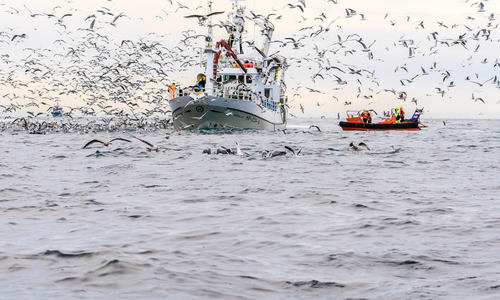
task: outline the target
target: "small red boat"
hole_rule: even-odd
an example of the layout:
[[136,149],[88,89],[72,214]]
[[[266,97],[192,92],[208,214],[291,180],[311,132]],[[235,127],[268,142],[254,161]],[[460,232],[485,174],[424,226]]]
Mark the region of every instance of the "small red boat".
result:
[[366,131],[375,130],[379,131],[396,130],[419,130],[419,129],[428,126],[422,125],[419,121],[420,115],[423,110],[416,109],[411,119],[407,121],[396,123],[396,117],[393,113],[391,117],[377,123],[373,123],[369,122],[365,123],[361,115],[361,111],[356,111],[350,110],[346,111],[347,116],[346,121],[342,121],[338,124],[340,125],[344,131]]

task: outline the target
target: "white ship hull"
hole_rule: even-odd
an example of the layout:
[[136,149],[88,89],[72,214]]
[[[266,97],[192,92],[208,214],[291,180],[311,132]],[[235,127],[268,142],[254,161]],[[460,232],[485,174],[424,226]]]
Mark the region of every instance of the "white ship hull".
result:
[[280,106],[271,106],[259,105],[251,101],[244,101],[246,100],[206,96],[200,99],[194,99],[189,96],[183,96],[169,100],[173,118],[174,129],[229,129],[233,128],[240,129],[248,129],[271,130],[282,129],[286,128],[286,118],[287,114],[286,109]]

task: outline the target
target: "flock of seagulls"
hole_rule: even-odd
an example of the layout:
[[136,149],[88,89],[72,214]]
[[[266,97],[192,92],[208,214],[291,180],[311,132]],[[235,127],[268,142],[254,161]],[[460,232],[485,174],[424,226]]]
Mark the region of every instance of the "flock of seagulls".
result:
[[[314,84],[320,81],[329,82],[339,85],[334,90],[343,89],[346,84],[357,84],[357,93],[349,98],[368,99],[368,103],[360,101],[348,101],[340,102],[346,105],[359,104],[366,106],[382,101],[378,99],[373,101],[374,97],[381,92],[388,92],[393,94],[397,100],[406,101],[411,98],[415,106],[423,102],[422,96],[424,89],[414,88],[420,83],[429,90],[429,77],[436,78],[434,85],[442,98],[447,97],[452,98],[452,91],[465,88],[474,89],[472,83],[485,88],[487,83],[491,83],[494,88],[500,89],[500,82],[496,75],[492,75],[500,65],[497,58],[494,63],[488,62],[488,58],[480,58],[479,63],[492,66],[485,74],[490,74],[484,81],[476,80],[471,80],[472,76],[462,76],[468,69],[477,79],[481,77],[474,66],[478,64],[476,57],[482,55],[478,51],[481,45],[486,44],[499,43],[499,39],[494,37],[498,27],[498,23],[494,23],[495,19],[494,12],[486,15],[480,13],[487,11],[482,2],[467,3],[471,8],[476,7],[478,13],[475,17],[470,16],[460,24],[447,25],[439,20],[435,21],[439,29],[427,24],[423,21],[415,22],[414,30],[423,30],[429,32],[425,41],[419,41],[409,36],[415,35],[411,31],[394,41],[393,45],[385,46],[386,53],[381,53],[379,48],[374,47],[376,40],[365,39],[357,34],[341,34],[344,30],[339,23],[337,26],[336,42],[323,49],[315,44],[314,49],[315,56],[311,55],[295,59],[300,63],[304,61],[314,62],[319,66],[309,78]],[[346,56],[358,56],[359,60],[370,61],[374,64],[378,64],[385,69],[392,61],[408,60],[402,65],[395,66],[394,74],[400,74],[403,70],[405,74],[397,80],[398,84],[380,89],[381,84],[388,80],[378,78],[375,74],[377,70],[357,67],[348,59],[350,63],[343,63],[339,57],[340,52]],[[316,37],[334,39],[329,33],[329,27],[342,16],[331,17],[322,12],[319,24],[302,28],[306,32],[311,32],[310,36],[296,36],[295,39],[308,39],[314,41]],[[456,52],[461,50],[451,50],[458,46],[465,50],[464,59],[451,69],[448,64],[441,64],[437,57],[443,52],[443,60],[447,60],[445,55],[452,55],[451,51]],[[369,19],[365,14],[360,14],[357,9],[345,8],[344,18],[352,18],[360,15],[360,22]],[[298,92],[303,86],[297,86],[291,101],[300,101],[307,97],[302,93]],[[415,66],[415,57],[422,57],[419,61],[435,60],[428,67],[424,64]],[[326,28],[322,24],[329,16],[332,21]],[[306,87],[309,93],[318,93],[323,91]],[[391,56],[391,61],[383,60],[391,52],[398,53]],[[401,49],[407,49],[407,57],[400,56]],[[304,114],[305,109],[303,103],[297,105]],[[312,32],[316,26],[320,27],[320,32]],[[424,97],[433,97],[432,93],[427,92]],[[496,54],[485,51],[483,55]],[[410,15],[405,20],[410,24]],[[338,97],[333,96],[334,100],[339,101]],[[365,52],[366,58],[360,57]],[[390,26],[397,25],[391,21]],[[454,38],[453,33],[459,31]],[[488,102],[480,99],[483,104]],[[475,14],[473,8],[470,13]],[[482,18],[487,22],[480,22]],[[387,13],[383,19],[388,18]],[[336,58],[336,64],[332,63]],[[407,105],[404,101],[401,105]]]
[[[268,158],[281,157],[285,156],[289,153],[294,157],[298,156],[302,153],[302,149],[294,149],[289,146],[284,146],[285,150],[264,150],[259,152],[259,155],[264,158]],[[214,154],[243,156],[246,157],[253,155],[248,152],[243,152],[240,148],[240,144],[237,142],[235,142],[237,146],[236,151],[232,150],[231,148],[222,146],[215,151]],[[352,150],[357,151],[361,150],[360,147],[369,150],[371,149],[363,142],[359,142],[357,146],[352,142],[348,145],[348,150]],[[202,151],[202,154],[206,154],[208,155],[212,154],[212,148],[207,148]],[[392,145],[393,153],[398,153],[401,148],[395,149]]]
[[[107,7],[102,6],[86,13],[72,6],[72,2],[43,11],[34,11],[25,5],[7,5],[0,3],[0,13],[20,20],[20,24],[38,25],[50,21],[58,35],[57,39],[39,42],[27,26],[0,27],[0,114],[6,118],[23,112],[26,116],[20,121],[29,130],[34,132],[46,130],[49,123],[34,125],[37,117],[48,115],[61,102],[66,118],[97,117],[115,122],[136,123],[139,127],[150,118],[169,120],[171,112],[167,101],[169,84],[178,83],[180,73],[199,67],[204,35],[207,17],[219,15],[223,12],[215,12],[209,15],[192,12],[199,10],[204,11],[206,7],[191,7],[186,3],[167,1],[167,11],[158,9],[157,20],[164,20],[177,15],[198,19],[199,31],[178,29],[184,37],[173,46],[169,44],[170,37],[152,32],[146,36],[130,39],[115,39],[115,34],[125,22],[135,21],[123,11],[115,10],[112,3]],[[326,2],[332,9],[318,13],[315,18],[307,18],[302,15],[310,12],[305,0],[287,4],[265,16],[254,14],[255,19],[263,18],[276,23],[285,20],[305,25],[295,34],[275,40],[280,52],[288,57],[290,68],[305,69],[311,76],[298,79],[305,82],[289,87],[293,92],[290,102],[291,108],[305,114],[307,105],[304,100],[324,94],[337,101],[336,91],[348,85],[356,87],[356,93],[340,104],[349,105],[359,103],[364,106],[381,101],[375,99],[377,94],[392,95],[398,100],[416,104],[423,102],[408,90],[424,78],[437,77],[435,89],[442,99],[459,85],[467,85],[472,88],[485,88],[491,84],[500,89],[500,82],[496,76],[485,77],[473,71],[463,79],[456,77],[457,70],[442,67],[438,59],[427,66],[413,67],[410,59],[417,56],[436,57],[442,52],[455,47],[471,56],[459,64],[466,69],[474,69],[475,57],[481,55],[482,44],[499,43],[495,38],[498,26],[494,13],[488,12],[488,6],[480,2],[456,4],[471,7],[471,16],[459,24],[446,24],[439,19],[432,25],[420,20],[406,19],[407,23],[415,22],[413,28],[418,31],[427,31],[427,41],[418,41],[410,37],[413,33],[407,33],[381,51],[400,53],[400,49],[408,50],[407,63],[395,66],[394,74],[401,75],[394,86],[380,87],[382,80],[377,77],[377,70],[341,62],[351,56],[357,56],[360,62],[380,62],[381,42],[352,33],[343,33],[349,29],[341,22],[365,21],[376,17],[361,13],[362,8],[344,7],[332,0]],[[493,68],[500,67],[500,62],[481,58],[479,64]],[[329,92],[311,86],[322,82],[331,87]],[[472,95],[474,103],[488,104],[488,99]],[[227,28],[228,24],[221,21],[215,21],[215,27]],[[296,54],[300,49],[312,49],[306,56]],[[387,30],[397,25],[391,21]],[[392,62],[382,62],[384,68]],[[325,47],[325,41],[334,41]],[[315,100],[318,106],[325,105]],[[429,97],[436,94],[428,92]]]

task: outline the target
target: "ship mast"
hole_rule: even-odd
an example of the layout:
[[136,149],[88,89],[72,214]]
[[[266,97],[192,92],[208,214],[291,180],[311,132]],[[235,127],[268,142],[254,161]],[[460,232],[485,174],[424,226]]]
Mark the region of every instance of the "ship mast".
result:
[[205,88],[207,96],[213,96],[213,85],[212,80],[216,80],[213,77],[214,61],[213,63],[214,56],[213,43],[212,45],[213,37],[213,33],[212,16],[210,15],[212,12],[212,0],[208,0],[208,11],[209,19],[207,27],[208,27],[208,34],[206,40],[207,44],[205,49],[206,57],[206,69],[205,73],[206,79]]
[[242,47],[243,43],[242,42],[242,34],[245,28],[245,19],[244,21],[245,16],[244,7],[238,7],[238,2],[246,0],[229,0],[234,2],[233,7],[234,12],[230,13],[232,17],[233,27],[233,32],[232,32],[234,40],[234,45],[232,46],[233,50],[236,54],[243,54]]

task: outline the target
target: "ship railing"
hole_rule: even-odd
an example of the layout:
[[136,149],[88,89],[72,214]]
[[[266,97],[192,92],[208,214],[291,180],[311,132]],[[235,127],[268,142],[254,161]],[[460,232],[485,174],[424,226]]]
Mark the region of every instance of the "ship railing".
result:
[[[240,68],[240,66],[234,61],[220,60],[218,64],[219,67],[222,68]],[[243,61],[244,68],[251,68],[258,67],[258,62],[253,60],[247,60]]]
[[347,117],[347,118],[360,117],[360,115],[359,111],[352,110],[348,110],[346,111]]
[[214,95],[218,97],[228,98],[233,99],[238,99],[246,101],[249,101],[257,103],[259,102],[255,94],[251,91],[237,90],[233,87],[230,87],[223,90],[221,89],[214,89]]
[[[248,101],[253,102],[274,111],[278,111],[278,103],[268,99],[263,99],[253,92],[251,91],[238,90],[233,87],[227,87],[223,89],[214,88],[214,96],[217,97],[233,99],[239,99],[243,101]],[[170,98],[172,99],[176,97],[188,96],[192,93],[197,94],[203,92],[196,88],[189,87],[185,88],[180,88],[180,87],[170,92]]]
[[178,87],[175,89],[169,89],[169,94],[171,99],[178,97],[187,96],[188,96],[192,93],[193,93],[197,94],[203,92],[197,87],[188,87],[184,88]]

